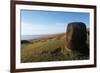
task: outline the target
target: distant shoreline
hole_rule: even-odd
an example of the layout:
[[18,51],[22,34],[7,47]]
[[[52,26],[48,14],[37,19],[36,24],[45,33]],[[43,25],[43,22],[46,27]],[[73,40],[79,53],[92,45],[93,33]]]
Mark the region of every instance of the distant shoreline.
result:
[[21,38],[21,40],[32,40],[36,39],[47,38],[55,36],[62,34],[65,34],[63,33],[59,33],[57,34],[51,34],[39,35],[23,35]]

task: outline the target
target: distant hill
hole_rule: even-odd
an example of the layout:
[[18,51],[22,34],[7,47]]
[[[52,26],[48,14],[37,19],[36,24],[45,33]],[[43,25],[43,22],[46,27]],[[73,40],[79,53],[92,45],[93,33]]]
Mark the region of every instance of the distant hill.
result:
[[21,40],[21,44],[27,43],[31,43],[27,40]]

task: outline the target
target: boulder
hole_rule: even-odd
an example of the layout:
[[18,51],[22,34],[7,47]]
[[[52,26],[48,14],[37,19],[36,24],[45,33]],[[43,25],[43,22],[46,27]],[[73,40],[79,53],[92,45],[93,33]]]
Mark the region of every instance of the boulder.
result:
[[66,41],[65,45],[65,49],[71,51],[78,51],[86,55],[90,54],[89,53],[89,50],[86,44],[87,36],[87,32],[86,25],[84,23],[80,22],[71,22],[73,23],[69,23],[67,27],[66,34],[66,38],[65,43]]

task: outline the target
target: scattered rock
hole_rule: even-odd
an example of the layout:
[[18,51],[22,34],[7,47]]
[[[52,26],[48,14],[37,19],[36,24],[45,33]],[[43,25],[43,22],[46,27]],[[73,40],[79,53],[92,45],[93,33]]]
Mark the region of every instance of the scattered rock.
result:
[[61,48],[57,48],[53,50],[49,53],[56,56],[61,54]]

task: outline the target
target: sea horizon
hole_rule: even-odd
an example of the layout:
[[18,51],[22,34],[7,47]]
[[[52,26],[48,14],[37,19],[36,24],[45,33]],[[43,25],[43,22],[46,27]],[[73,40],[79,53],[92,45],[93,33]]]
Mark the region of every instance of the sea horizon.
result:
[[57,35],[58,34],[62,34],[60,33],[56,33],[54,34],[43,34],[31,35],[23,35],[21,36],[21,40],[31,40],[34,39],[32,40],[36,39],[45,38]]

